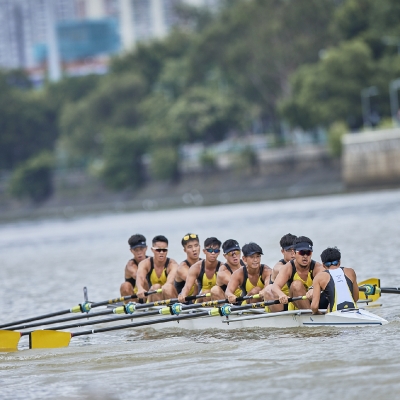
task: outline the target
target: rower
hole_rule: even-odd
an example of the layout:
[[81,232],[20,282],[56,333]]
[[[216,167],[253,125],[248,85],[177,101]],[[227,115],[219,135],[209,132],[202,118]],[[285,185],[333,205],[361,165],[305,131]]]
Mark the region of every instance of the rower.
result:
[[[184,302],[190,291],[190,290],[196,281],[201,294],[210,293],[212,288],[216,283],[216,276],[221,264],[218,258],[220,251],[221,242],[215,237],[205,239],[203,251],[205,255],[205,260],[200,260],[191,266],[187,275],[186,282],[178,298],[180,302]],[[207,301],[207,297],[196,300],[199,302]]]
[[[312,291],[307,292],[312,285],[313,278],[320,272],[324,270],[322,264],[312,260],[313,246],[312,240],[305,236],[301,236],[294,240],[295,258],[280,268],[279,272],[271,288],[274,298],[278,298],[281,304],[288,304],[288,297],[294,297],[307,295],[307,300],[299,300],[288,305],[288,310],[299,309],[310,309],[310,300],[312,296]],[[289,295],[283,291],[286,285],[289,289]]]
[[[273,268],[271,274],[269,283],[260,293],[266,301],[273,300],[276,298],[272,292],[272,285],[282,266],[293,260],[295,255],[294,246],[294,240],[298,237],[289,233],[280,238],[280,242],[281,251],[283,258],[278,261]],[[269,306],[270,312],[275,312],[286,311],[288,308],[288,304],[280,304],[276,305]],[[287,285],[283,286],[282,291],[289,297],[289,289]]]
[[323,308],[321,305],[321,300],[329,304],[328,309],[329,312],[341,310],[358,308],[356,304],[359,298],[359,290],[355,271],[351,268],[347,268],[341,267],[341,254],[339,249],[334,247],[325,249],[321,254],[321,258],[324,268],[326,268],[325,273],[318,274],[313,281],[313,296],[311,306],[313,314],[321,314],[318,308]]
[[[244,245],[242,249],[243,254],[242,258],[245,264],[233,273],[229,281],[225,294],[230,303],[235,303],[238,296],[236,294],[239,287],[241,290],[241,296],[252,295],[258,294],[264,287],[264,282],[268,282],[272,271],[267,265],[261,263],[261,255],[263,255],[262,249],[258,244],[251,242],[251,243]],[[248,302],[254,302],[258,300],[253,299]]]
[[121,284],[120,290],[121,296],[131,296],[137,292],[136,282],[138,265],[143,260],[149,256],[146,255],[147,247],[146,242],[146,238],[141,234],[136,234],[129,237],[128,242],[133,258],[129,260],[125,267],[125,282]]
[[[233,272],[239,269],[240,267],[245,265],[241,258],[241,249],[238,242],[232,239],[228,239],[223,243],[222,247],[224,255],[226,261],[221,266],[219,270],[218,269],[216,284],[211,290],[212,300],[220,300],[225,299],[225,292],[230,279]],[[235,294],[238,298],[241,294],[241,289],[237,287]]]
[[[183,251],[187,254],[187,258],[179,264],[175,278],[174,284],[178,294],[181,292],[185,284],[188,272],[190,267],[201,259],[199,256],[200,254],[200,249],[199,238],[197,234],[189,233],[183,237],[181,242],[183,247]],[[197,283],[196,281],[189,291],[188,296],[196,295],[198,292]]]
[[145,297],[144,293],[147,291],[153,291],[162,288],[162,293],[158,294],[154,294],[148,297],[148,302],[177,297],[177,292],[174,285],[174,281],[178,265],[176,261],[167,257],[168,249],[168,240],[165,236],[159,235],[153,238],[152,243],[152,247],[153,257],[148,258],[140,262],[138,268],[136,284],[137,286],[137,296],[141,299]]

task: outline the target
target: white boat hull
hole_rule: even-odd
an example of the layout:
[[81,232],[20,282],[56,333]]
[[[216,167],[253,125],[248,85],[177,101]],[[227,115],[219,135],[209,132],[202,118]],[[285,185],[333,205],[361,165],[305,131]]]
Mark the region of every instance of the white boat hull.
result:
[[[168,329],[174,328],[192,330],[219,329],[225,330],[230,329],[269,328],[282,328],[315,327],[327,326],[334,327],[366,327],[386,325],[388,321],[364,309],[339,311],[318,315],[312,315],[311,310],[301,310],[287,311],[276,313],[266,313],[262,311],[248,311],[241,313],[236,313],[232,314],[227,317],[217,316],[211,316],[195,317],[197,313],[206,311],[208,309],[203,309],[190,313],[181,313],[182,317],[192,314],[194,318],[187,318],[175,321],[162,322],[144,326],[141,328]],[[134,323],[139,323],[150,320],[155,321],[159,319],[164,320],[170,317],[161,316],[147,317],[139,317],[139,312],[135,318],[116,321],[106,324],[102,324],[101,327]],[[142,327],[132,327],[138,329]]]

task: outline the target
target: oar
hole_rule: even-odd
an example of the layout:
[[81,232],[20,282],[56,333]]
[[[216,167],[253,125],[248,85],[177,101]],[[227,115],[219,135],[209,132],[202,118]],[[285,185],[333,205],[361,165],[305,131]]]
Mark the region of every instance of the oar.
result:
[[[164,315],[178,315],[181,311],[203,307],[215,307],[229,302],[226,298],[221,300],[218,300],[200,303],[186,305],[179,303],[174,303],[166,307],[156,310],[152,310],[134,314],[134,309],[131,314],[119,317],[115,317],[97,320],[92,320],[74,324],[56,326],[48,328],[48,330],[61,330],[85,326],[88,325],[94,325],[102,323],[124,321],[122,320],[140,318],[146,316],[150,316],[159,314]],[[237,298],[238,302],[245,300],[261,298],[259,294],[247,296]],[[204,297],[209,297],[210,293],[203,295],[198,295],[197,298]],[[186,297],[187,301],[194,300],[192,299],[197,296]],[[23,332],[20,336],[24,336],[32,332]],[[61,321],[60,319],[52,322],[55,323]],[[0,341],[2,332],[0,331]]]
[[[80,332],[67,332],[48,330],[42,330],[31,332],[27,332],[22,334],[29,334],[29,348],[33,349],[44,348],[50,348],[67,347],[72,337],[86,335],[90,335],[94,333],[107,332],[117,330],[157,324],[165,322],[177,321],[185,319],[221,315],[228,315],[235,311],[244,310],[252,308],[263,307],[269,306],[275,304],[279,304],[279,300],[264,301],[259,303],[247,304],[243,306],[233,306],[230,304],[226,304],[226,300],[218,300],[205,303],[189,305],[183,305],[179,303],[179,307],[166,307],[157,313],[165,315],[175,309],[174,316],[166,318],[154,318],[150,320],[133,323],[125,325],[120,325],[97,329],[92,329]],[[221,308],[213,308],[210,310],[192,314],[178,315],[183,309],[204,307],[225,303]],[[299,296],[297,297],[289,298],[288,301],[304,300],[307,296]],[[18,342],[12,347],[4,348],[1,350],[15,350]],[[258,298],[259,295],[247,296],[247,298]],[[6,332],[15,334],[18,332],[11,332],[7,331]]]
[[[148,308],[155,306],[167,305],[178,302],[177,297],[172,299],[155,301],[155,302],[139,304],[135,303],[128,303],[122,306],[98,312],[94,312],[87,314],[72,316],[65,318],[38,322],[29,324],[7,327],[7,330],[18,330],[59,323],[78,320],[83,319],[87,319],[99,316],[107,315],[112,314],[131,314],[137,310]],[[191,296],[186,297],[186,301],[190,301],[206,297],[210,297],[212,293],[207,293],[203,294]],[[1,339],[1,331],[0,329],[0,341]],[[81,326],[80,324],[75,326]]]
[[[177,297],[172,299],[163,300],[142,304],[129,303],[123,306],[115,308],[112,310],[106,310],[102,312],[76,316],[65,319],[52,320],[33,324],[20,326],[18,329],[25,329],[28,327],[39,326],[57,323],[66,321],[105,315],[114,313],[115,314],[133,314],[137,310],[148,308],[155,306],[172,305],[178,301]],[[0,330],[0,350],[5,350],[16,349],[19,341],[20,337],[30,334],[32,332],[23,332],[15,331],[17,327],[11,327],[7,330]],[[205,294],[195,295],[186,297],[184,301],[190,301],[206,297],[211,297],[210,292]],[[93,323],[89,321],[85,323],[74,325],[75,326],[81,326],[91,324]],[[125,318],[132,318],[132,315],[129,315]],[[206,303],[199,303],[200,306]],[[72,325],[68,325],[69,328],[74,326]],[[105,320],[99,320],[99,323]],[[159,313],[158,309],[155,313]],[[58,327],[58,329],[62,329],[62,327]]]
[[[87,335],[91,334],[144,326],[187,319],[191,319],[206,316],[217,316],[228,315],[235,311],[250,309],[251,308],[264,307],[276,304],[279,304],[279,300],[272,300],[240,306],[233,306],[229,304],[225,304],[222,308],[213,308],[210,310],[191,314],[177,315],[170,317],[154,319],[133,323],[97,329],[93,329],[79,332],[67,332],[47,330],[43,330],[35,331],[30,333],[30,349],[43,348],[52,348],[67,347],[69,344],[72,337]],[[288,299],[289,302],[306,299],[306,296],[300,296]],[[225,300],[220,300],[216,302],[221,302]],[[181,305],[183,308],[188,306]]]
[[374,301],[378,300],[382,293],[389,294],[400,294],[400,288],[396,287],[380,287],[380,279],[376,278],[370,278],[370,279],[363,281],[358,284],[360,292],[360,299],[364,300]]
[[[105,305],[112,304],[132,299],[137,298],[136,294],[132,295],[93,303],[87,302],[77,305],[69,309],[56,312],[26,319],[12,322],[0,325],[0,329],[7,327],[15,326],[26,323],[43,319],[50,318],[71,313],[87,313],[93,308]],[[145,296],[162,292],[162,289],[156,289],[158,290],[146,292]]]

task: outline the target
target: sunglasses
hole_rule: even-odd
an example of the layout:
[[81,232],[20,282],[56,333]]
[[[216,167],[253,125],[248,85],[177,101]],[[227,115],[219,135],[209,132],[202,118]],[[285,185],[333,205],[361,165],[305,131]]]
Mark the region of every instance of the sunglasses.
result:
[[168,248],[156,248],[152,247],[153,250],[157,252],[168,252]]
[[184,242],[185,241],[189,240],[190,239],[198,239],[198,235],[196,234],[189,234],[183,237]]
[[301,250],[297,251],[298,254],[302,256],[307,255],[305,256],[310,256],[312,253],[312,251],[310,250]]
[[220,249],[206,248],[205,250],[209,253],[216,253],[216,254],[220,252]]
[[323,264],[327,267],[333,266],[332,265],[336,266],[340,263],[339,262],[338,260],[334,260],[336,261],[328,262],[327,262]]
[[234,250],[230,252],[225,255],[231,256],[240,255],[240,251],[238,250]]

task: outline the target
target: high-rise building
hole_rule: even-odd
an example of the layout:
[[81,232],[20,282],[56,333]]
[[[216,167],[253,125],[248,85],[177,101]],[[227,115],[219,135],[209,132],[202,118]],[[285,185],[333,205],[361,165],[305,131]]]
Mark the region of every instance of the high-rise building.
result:
[[216,8],[218,5],[218,0],[120,0],[120,33],[123,49],[127,51],[132,49],[137,42],[144,41],[153,38],[159,38],[165,36],[171,28],[179,23],[175,10],[179,4],[184,3],[195,6],[200,7]]

